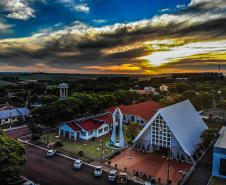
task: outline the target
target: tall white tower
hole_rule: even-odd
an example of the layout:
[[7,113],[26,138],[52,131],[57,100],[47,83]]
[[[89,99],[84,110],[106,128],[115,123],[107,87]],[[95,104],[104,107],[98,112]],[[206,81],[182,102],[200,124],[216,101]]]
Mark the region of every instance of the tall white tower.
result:
[[58,87],[60,91],[60,99],[64,99],[68,97],[68,91],[69,85],[65,83],[61,83],[61,85],[60,83]]

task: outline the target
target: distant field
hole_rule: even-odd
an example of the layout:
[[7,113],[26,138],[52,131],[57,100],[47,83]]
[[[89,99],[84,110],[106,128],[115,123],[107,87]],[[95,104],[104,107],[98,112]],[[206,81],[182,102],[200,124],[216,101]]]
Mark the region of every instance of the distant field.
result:
[[84,79],[94,79],[98,77],[98,75],[89,75],[71,74],[48,74],[42,73],[44,74],[37,73],[33,73],[35,74],[0,74],[0,79],[5,78],[3,77],[7,78],[14,77],[18,77],[20,81],[21,80],[42,80],[59,81],[71,81],[83,78]]
[[4,77],[6,78],[15,77],[13,78],[18,77],[20,81],[21,80],[41,80],[60,81],[72,81],[80,79],[95,79],[99,77],[106,76],[116,77],[120,76],[124,76],[137,77],[142,79],[142,78],[146,79],[151,77],[150,76],[136,75],[127,75],[111,74],[107,75],[101,74],[72,74],[54,73],[26,73],[10,73],[6,74],[0,73],[0,79],[1,81]]
[[0,87],[10,85],[16,85],[13,83],[2,80],[0,80]]

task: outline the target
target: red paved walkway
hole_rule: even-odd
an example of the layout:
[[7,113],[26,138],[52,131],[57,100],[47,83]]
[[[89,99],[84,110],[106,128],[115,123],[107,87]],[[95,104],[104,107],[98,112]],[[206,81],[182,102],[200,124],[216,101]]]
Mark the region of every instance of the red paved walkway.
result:
[[[149,154],[141,152],[135,151],[130,152],[129,148],[128,150],[125,150],[119,155],[112,159],[112,163],[110,164],[114,167],[116,163],[118,167],[118,168],[122,170],[126,167],[128,172],[133,173],[133,170],[140,172],[144,174],[153,176],[157,179],[160,178],[162,183],[166,183],[167,181],[167,161],[165,157],[160,154],[156,152]],[[178,162],[174,160],[170,160],[169,164],[170,168],[170,172],[169,176],[171,180],[172,180],[174,185],[176,185],[182,174],[178,171],[185,171],[189,169],[192,165],[190,164]],[[129,157],[131,156],[132,158]]]

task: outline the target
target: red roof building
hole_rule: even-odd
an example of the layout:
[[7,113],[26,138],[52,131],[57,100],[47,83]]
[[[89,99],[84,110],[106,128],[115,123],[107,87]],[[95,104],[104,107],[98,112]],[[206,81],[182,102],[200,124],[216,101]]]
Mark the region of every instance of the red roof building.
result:
[[[163,106],[157,102],[151,101],[145,101],[147,102],[136,103],[138,104],[126,105],[121,105],[113,107],[110,108],[105,111],[108,112],[114,112],[115,109],[118,108],[120,109],[124,116],[127,116],[129,120],[127,121],[135,121],[135,123],[137,118],[138,120],[138,117],[142,118],[141,123],[142,125],[142,121],[146,122],[149,121],[160,108],[163,108]],[[126,117],[124,121],[126,122]],[[131,118],[136,117],[133,119]]]
[[79,127],[73,122],[69,122],[71,123],[67,123],[68,126],[76,132],[81,130],[80,127]]

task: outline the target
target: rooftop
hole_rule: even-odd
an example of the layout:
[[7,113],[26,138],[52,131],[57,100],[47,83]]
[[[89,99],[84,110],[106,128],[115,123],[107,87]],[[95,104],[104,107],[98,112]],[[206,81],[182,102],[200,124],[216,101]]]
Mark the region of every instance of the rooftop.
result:
[[119,108],[123,114],[134,115],[136,115],[146,120],[147,121],[149,121],[160,108],[163,108],[163,106],[156,102],[152,101],[145,101],[147,102],[136,103],[138,104],[126,105],[121,105],[113,107],[110,108],[105,111],[110,112],[115,112],[113,111],[117,108]]
[[226,149],[226,126],[223,126],[219,132],[220,136],[216,142],[215,145],[215,147],[222,148]]

